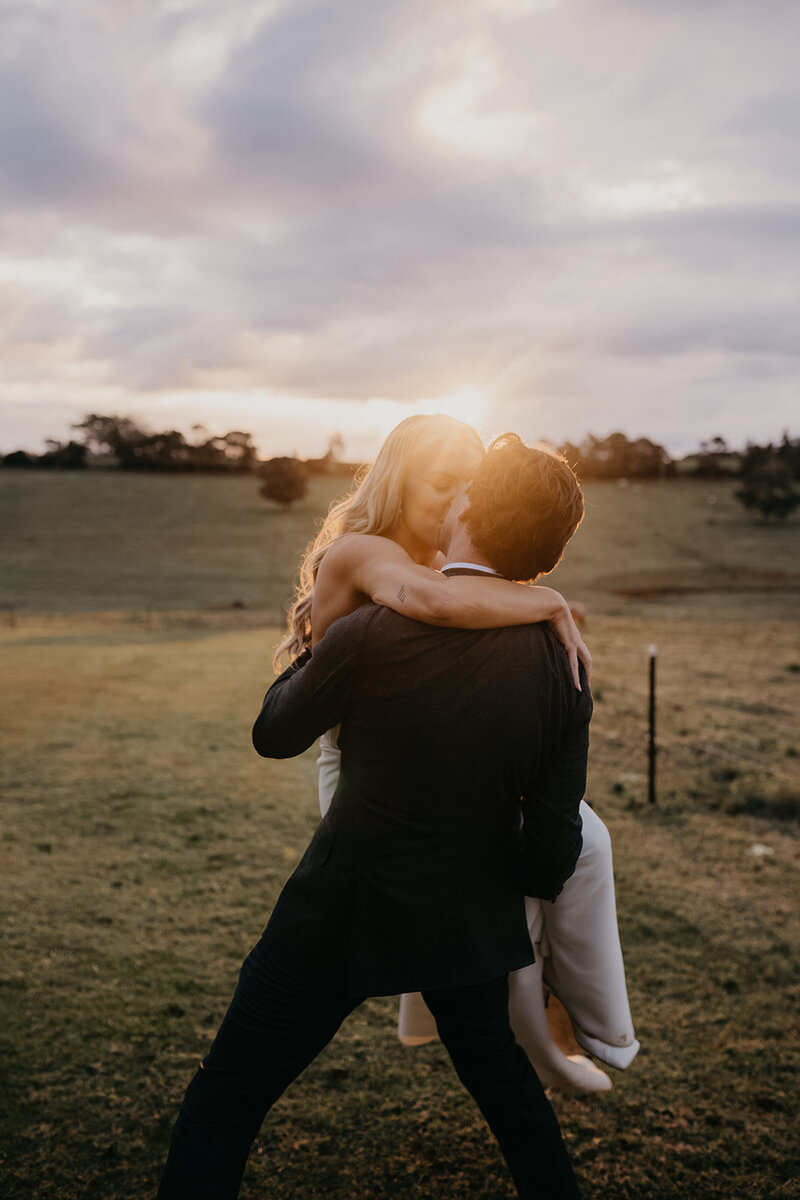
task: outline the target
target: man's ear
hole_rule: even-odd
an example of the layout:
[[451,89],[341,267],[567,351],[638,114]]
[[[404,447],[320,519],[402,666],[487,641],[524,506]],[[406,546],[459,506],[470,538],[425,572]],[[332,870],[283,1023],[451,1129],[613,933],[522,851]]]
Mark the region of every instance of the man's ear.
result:
[[462,506],[457,515],[457,520],[462,523],[467,524],[471,513],[471,507],[469,501],[468,495],[465,495],[463,501]]
[[456,510],[456,520],[463,521],[465,515],[469,510],[469,489],[466,487],[457,493],[453,500],[450,511]]

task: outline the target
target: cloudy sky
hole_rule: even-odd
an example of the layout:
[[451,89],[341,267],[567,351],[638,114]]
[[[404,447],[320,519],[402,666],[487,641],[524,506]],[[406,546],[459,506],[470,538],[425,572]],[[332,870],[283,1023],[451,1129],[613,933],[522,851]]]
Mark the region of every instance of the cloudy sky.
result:
[[320,453],[338,429],[350,457],[368,455],[391,425],[411,411],[448,411],[472,421],[487,435],[507,428],[556,441],[616,429],[651,436],[678,453],[719,432],[735,444],[797,431],[800,310],[800,7],[793,0],[345,0],[2,0],[0,18],[0,452],[62,436],[86,412],[130,414],[154,428],[252,430],[262,453]]

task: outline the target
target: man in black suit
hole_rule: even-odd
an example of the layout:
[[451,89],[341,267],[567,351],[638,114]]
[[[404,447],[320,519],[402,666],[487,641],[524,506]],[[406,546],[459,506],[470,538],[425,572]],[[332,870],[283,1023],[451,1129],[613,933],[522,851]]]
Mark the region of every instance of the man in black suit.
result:
[[[473,1096],[499,1142],[521,1197],[552,1200],[579,1196],[558,1124],[534,1070],[510,1031],[507,974],[534,961],[524,910],[524,893],[553,901],[574,869],[581,849],[580,802],[584,792],[591,698],[586,682],[576,691],[564,649],[545,624],[480,631],[422,625],[381,606],[367,605],[339,621],[271,686],[252,733],[257,751],[268,757],[289,757],[304,751],[323,732],[341,722],[342,774],[331,806],[278,901],[262,937],[243,965],[238,988],[211,1051],[186,1092],[159,1193],[161,1200],[236,1197],[249,1148],[269,1107],[330,1040],[347,1015],[368,996],[421,990],[460,1078]],[[562,459],[507,435],[491,447],[469,490],[455,501],[442,532],[450,573],[461,573],[529,580],[553,568],[584,512],[576,477]]]

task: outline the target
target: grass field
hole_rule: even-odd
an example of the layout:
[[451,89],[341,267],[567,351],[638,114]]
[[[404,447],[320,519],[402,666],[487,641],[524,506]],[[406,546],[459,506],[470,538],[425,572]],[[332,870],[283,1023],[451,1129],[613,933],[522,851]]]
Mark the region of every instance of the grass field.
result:
[[[0,471],[0,562],[0,605],[23,613],[116,610],[158,611],[223,609],[237,603],[265,612],[280,623],[301,554],[330,500],[342,490],[342,480],[314,478],[307,498],[287,512],[262,501],[253,477],[190,477],[128,474],[115,471],[67,472]],[[586,484],[587,514],[561,566],[546,580],[572,598],[584,600],[593,611],[619,615],[681,614],[792,617],[800,595],[800,519],[775,527],[755,525],[734,498],[731,482],[668,481],[622,487],[615,484]]]
[[[291,562],[312,529],[317,510],[273,514],[238,480],[157,480],[159,495],[126,477],[38,476],[44,487],[0,477],[21,518],[13,539],[5,532],[3,600],[15,608],[0,629],[2,760],[0,773],[4,943],[0,988],[3,1086],[0,1090],[0,1196],[76,1200],[138,1200],[152,1194],[180,1094],[224,1011],[239,967],[316,823],[314,751],[287,763],[260,761],[249,746],[249,729],[271,675],[269,661],[277,633],[263,616],[283,601]],[[800,652],[794,623],[797,529],[760,530],[744,523],[727,493],[677,484],[675,491],[594,488],[588,519],[558,585],[590,608],[586,631],[597,665],[589,792],[614,837],[621,928],[641,1055],[605,1097],[553,1098],[588,1200],[789,1200],[800,1196],[797,1099],[800,980],[797,711]],[[394,1038],[396,1000],[370,1000],[276,1107],[252,1157],[242,1196],[302,1200],[318,1197],[499,1200],[513,1196],[498,1152],[438,1044],[407,1051]],[[646,645],[659,644],[660,792],[655,809],[646,804],[644,740]],[[696,574],[680,585],[680,561]],[[749,568],[759,586],[741,587]]]

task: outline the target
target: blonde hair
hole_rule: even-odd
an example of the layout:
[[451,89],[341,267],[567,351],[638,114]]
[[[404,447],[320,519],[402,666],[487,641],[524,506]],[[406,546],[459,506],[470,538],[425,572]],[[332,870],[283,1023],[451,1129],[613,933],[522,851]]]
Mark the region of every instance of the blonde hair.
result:
[[427,415],[419,414],[407,418],[398,424],[386,438],[373,464],[359,471],[353,491],[332,505],[316,538],[307,547],[301,567],[294,600],[288,614],[287,635],[276,650],[274,661],[277,670],[280,658],[285,652],[293,660],[311,644],[311,612],[317,575],[322,559],[333,541],[348,532],[387,536],[394,526],[401,511],[403,493],[409,473],[416,461],[443,443],[458,439],[471,442],[483,452],[483,445],[477,433],[471,426],[443,414]]

